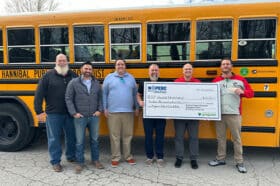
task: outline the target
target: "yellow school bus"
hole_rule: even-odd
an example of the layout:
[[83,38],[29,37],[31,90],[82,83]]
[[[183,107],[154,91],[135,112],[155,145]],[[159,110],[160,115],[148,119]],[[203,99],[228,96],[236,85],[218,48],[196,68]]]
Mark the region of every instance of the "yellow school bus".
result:
[[[244,146],[279,147],[279,132],[280,124],[279,113],[280,109],[278,93],[280,83],[278,79],[280,54],[278,48],[280,44],[280,20],[280,2],[267,2],[260,3],[226,4],[188,6],[141,8],[105,10],[82,12],[29,14],[9,16],[1,16],[0,21],[0,151],[15,151],[21,149],[30,143],[36,134],[38,129],[44,125],[37,122],[33,106],[34,94],[38,81],[46,71],[54,67],[55,56],[59,53],[64,53],[69,57],[70,67],[79,74],[79,69],[81,62],[92,61],[94,66],[94,75],[102,82],[105,76],[114,70],[114,62],[117,57],[122,57],[126,59],[128,72],[135,76],[137,81],[148,79],[148,65],[156,62],[160,67],[160,77],[167,81],[171,81],[182,75],[182,66],[188,62],[194,65],[194,76],[204,82],[211,82],[212,79],[220,74],[219,62],[222,57],[230,57],[234,64],[234,73],[244,76],[251,85],[255,92],[255,97],[251,99],[243,98],[242,137]],[[212,121],[201,121],[199,135],[201,139],[215,139],[215,129]],[[135,117],[135,136],[143,136],[142,116]],[[174,132],[172,120],[168,120],[166,131],[166,137],[174,137]],[[105,118],[102,116],[100,134],[107,135],[108,131]]]

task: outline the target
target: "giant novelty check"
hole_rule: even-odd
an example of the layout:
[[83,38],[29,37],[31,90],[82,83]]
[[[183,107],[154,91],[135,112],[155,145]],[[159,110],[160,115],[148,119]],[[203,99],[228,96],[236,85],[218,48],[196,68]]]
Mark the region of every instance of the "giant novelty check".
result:
[[143,118],[155,118],[178,119],[185,119],[208,120],[221,120],[220,92],[220,88],[219,84],[215,83],[186,83],[164,82],[144,82],[144,99]]

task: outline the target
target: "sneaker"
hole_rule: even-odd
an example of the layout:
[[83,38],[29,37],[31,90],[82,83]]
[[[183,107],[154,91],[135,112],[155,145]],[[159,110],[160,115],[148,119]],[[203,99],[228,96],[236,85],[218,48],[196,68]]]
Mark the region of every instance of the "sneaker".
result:
[[56,172],[62,172],[62,166],[60,164],[56,164],[54,165],[53,166],[53,170]]
[[165,167],[165,163],[166,164],[164,160],[162,159],[157,159],[157,163],[158,167]]
[[182,164],[182,159],[176,158],[176,161],[174,165],[176,168],[180,168]]
[[81,173],[83,169],[83,165],[81,165],[79,164],[75,166],[75,172],[76,174],[80,174]]
[[240,163],[236,164],[236,166],[237,170],[241,173],[247,173],[247,171],[243,163]]
[[111,167],[115,168],[118,167],[119,163],[118,161],[111,161]]
[[219,160],[215,159],[216,160],[213,160],[209,162],[208,163],[209,166],[217,166],[224,165],[227,163],[223,160]]
[[191,168],[194,169],[198,169],[198,165],[196,160],[191,160]]
[[127,163],[131,165],[136,165],[136,163],[134,159],[133,158],[128,160],[127,159]]
[[93,166],[94,164],[95,168],[100,169],[104,169],[104,167],[101,163],[100,161],[93,161]]
[[147,166],[151,166],[153,163],[153,159],[149,159],[149,158],[145,160],[145,165]]

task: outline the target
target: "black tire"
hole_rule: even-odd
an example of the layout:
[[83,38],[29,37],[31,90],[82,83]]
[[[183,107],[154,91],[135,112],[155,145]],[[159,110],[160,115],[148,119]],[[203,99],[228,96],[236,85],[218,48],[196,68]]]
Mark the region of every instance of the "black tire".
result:
[[34,145],[37,141],[38,143],[38,141],[40,138],[42,134],[43,130],[42,128],[36,127],[37,128],[32,128],[34,129],[34,133],[33,133],[32,137],[28,143],[28,145]]
[[0,106],[0,151],[6,151],[11,152],[20,150],[26,146],[30,141],[31,135],[33,139],[34,132],[34,128],[29,126],[28,121],[26,114],[26,113],[19,105],[10,103],[1,103]]
[[30,144],[30,142],[31,144],[36,134],[36,130],[35,129],[37,128],[31,127],[30,126],[29,131],[30,129],[27,141],[26,146]]

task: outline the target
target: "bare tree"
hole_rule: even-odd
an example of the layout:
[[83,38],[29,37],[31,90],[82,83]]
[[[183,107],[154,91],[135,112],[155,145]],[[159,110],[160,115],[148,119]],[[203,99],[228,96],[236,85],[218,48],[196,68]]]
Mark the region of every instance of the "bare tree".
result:
[[8,13],[13,13],[30,12],[49,11],[54,11],[58,8],[59,4],[57,0],[6,0],[5,7],[5,11]]

